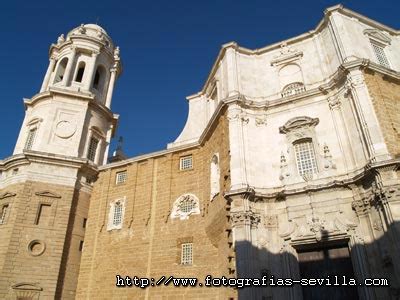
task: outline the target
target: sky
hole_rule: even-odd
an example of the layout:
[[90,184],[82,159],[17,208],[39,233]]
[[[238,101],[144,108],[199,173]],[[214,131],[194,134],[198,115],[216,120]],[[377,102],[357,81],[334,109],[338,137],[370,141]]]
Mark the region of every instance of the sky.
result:
[[[124,71],[115,86],[111,111],[120,114],[120,122],[110,150],[114,149],[119,135],[124,137],[123,151],[130,157],[163,149],[179,135],[187,119],[188,107],[186,97],[200,91],[223,44],[233,41],[246,48],[255,49],[301,34],[315,28],[323,16],[324,9],[339,3],[335,1],[320,0],[286,1],[230,0],[174,1],[98,1],[5,1],[1,3],[0,18],[1,37],[0,56],[2,66],[0,70],[1,103],[0,128],[0,160],[12,154],[24,115],[23,98],[30,98],[38,93],[48,66],[48,52],[50,44],[56,42],[58,36],[84,23],[96,23],[103,27],[120,48]],[[341,1],[344,6],[394,28],[400,29],[399,15],[400,1],[358,1]]]

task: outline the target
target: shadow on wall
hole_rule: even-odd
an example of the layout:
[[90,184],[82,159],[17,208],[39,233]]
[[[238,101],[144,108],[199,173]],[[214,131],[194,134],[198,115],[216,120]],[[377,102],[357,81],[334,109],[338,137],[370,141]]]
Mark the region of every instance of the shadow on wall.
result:
[[[289,241],[284,241],[283,246],[277,246],[267,242],[265,246],[259,248],[246,241],[237,241],[235,245],[237,278],[264,278],[268,280],[258,280],[262,286],[247,286],[238,289],[239,299],[259,299],[263,300],[278,299],[303,299],[308,300],[325,299],[400,299],[400,229],[400,222],[395,222],[388,229],[379,228],[373,231],[375,235],[373,242],[366,242],[372,237],[358,237],[358,242],[354,242],[353,233],[339,239],[332,239],[332,233],[325,230],[320,230],[319,241],[310,242],[295,245]],[[367,279],[366,284],[379,284],[385,286],[366,286],[362,283]],[[370,281],[366,278],[379,278],[379,280]],[[298,279],[302,283],[293,283]],[[308,286],[304,285],[308,278]],[[244,282],[237,281],[242,285]],[[291,286],[284,286],[291,283]]]

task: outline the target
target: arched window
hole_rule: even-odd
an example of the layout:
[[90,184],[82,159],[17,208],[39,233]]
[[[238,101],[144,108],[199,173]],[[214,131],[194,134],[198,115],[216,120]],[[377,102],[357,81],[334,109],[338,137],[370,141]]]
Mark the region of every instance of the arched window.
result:
[[114,204],[113,221],[113,225],[115,226],[119,226],[122,222],[122,212],[123,208],[122,203],[118,201]]
[[97,90],[97,91],[101,91],[103,87],[105,78],[105,68],[101,65],[97,67],[93,83],[93,88]]
[[83,77],[85,69],[85,62],[81,61],[82,62],[79,62],[75,80],[77,82],[82,82]]
[[60,62],[58,66],[57,72],[55,76],[54,83],[57,83],[62,81],[64,77],[66,68],[68,63],[68,58],[64,57]]
[[317,166],[314,149],[313,144],[311,139],[304,139],[297,141],[293,144],[295,153],[296,163],[299,175],[302,176],[308,174],[318,173]]
[[211,160],[210,175],[210,200],[212,200],[220,191],[220,173],[219,162],[219,158],[218,154],[214,154]]
[[282,91],[281,96],[284,97],[290,96],[294,95],[299,94],[305,91],[305,87],[303,83],[299,82],[294,82],[285,86]]
[[125,206],[126,197],[122,197],[124,198],[117,199],[111,202],[110,205],[108,217],[107,230],[121,229],[123,225],[124,218]]

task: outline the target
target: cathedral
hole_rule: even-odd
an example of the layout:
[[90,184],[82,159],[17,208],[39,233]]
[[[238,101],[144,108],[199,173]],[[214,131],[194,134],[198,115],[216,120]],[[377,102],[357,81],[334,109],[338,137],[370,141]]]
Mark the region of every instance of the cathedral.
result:
[[245,48],[233,42],[223,45],[204,85],[197,94],[188,96],[189,114],[181,134],[161,151],[125,158],[120,150],[109,156],[109,146],[117,128],[119,116],[111,110],[113,90],[122,68],[119,49],[104,29],[94,24],[84,24],[59,37],[50,47],[48,68],[39,92],[30,99],[24,99],[25,114],[12,156],[0,160],[0,299],[36,300],[41,299],[306,299],[400,299],[400,32],[337,4],[325,10],[322,19],[315,28],[301,35],[255,50]]

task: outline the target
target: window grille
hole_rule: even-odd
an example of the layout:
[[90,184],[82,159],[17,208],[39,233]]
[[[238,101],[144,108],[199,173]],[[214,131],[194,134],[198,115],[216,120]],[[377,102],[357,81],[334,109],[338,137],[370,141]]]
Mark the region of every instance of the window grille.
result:
[[117,226],[121,224],[122,220],[122,212],[123,208],[122,203],[118,202],[114,204],[113,224],[115,226]]
[[87,156],[88,159],[93,162],[95,161],[96,154],[97,148],[99,141],[99,140],[93,137],[90,140]]
[[306,91],[305,88],[304,84],[300,82],[296,82],[289,84],[284,87],[281,94],[282,97],[286,97],[294,95],[299,94]]
[[390,68],[389,62],[387,58],[383,47],[380,46],[375,43],[371,42],[376,58],[380,65],[381,65],[385,67]]
[[127,178],[127,171],[122,171],[117,173],[116,174],[116,184],[121,184],[126,182]]
[[184,265],[192,265],[193,261],[193,244],[191,243],[184,243],[183,245],[182,243],[181,260],[181,264]]
[[34,128],[29,130],[25,145],[25,149],[27,150],[31,150],[33,145],[37,130],[37,128]]
[[299,175],[303,176],[303,175],[317,172],[317,166],[312,141],[305,141],[297,143],[294,146],[297,165]]
[[192,169],[193,167],[193,162],[191,154],[190,156],[187,156],[180,158],[180,170],[185,170]]
[[188,213],[195,209],[196,204],[190,197],[186,197],[180,204],[180,208],[181,212],[186,213]]

